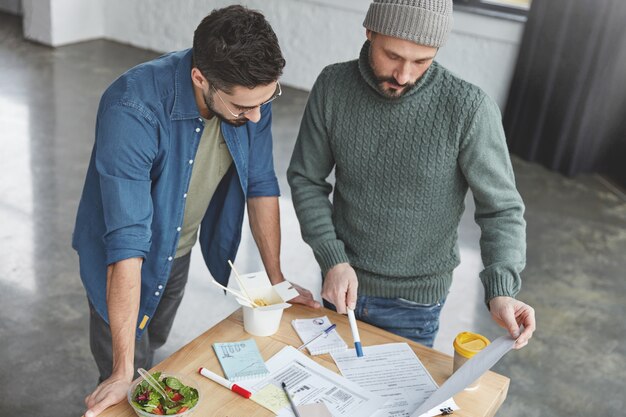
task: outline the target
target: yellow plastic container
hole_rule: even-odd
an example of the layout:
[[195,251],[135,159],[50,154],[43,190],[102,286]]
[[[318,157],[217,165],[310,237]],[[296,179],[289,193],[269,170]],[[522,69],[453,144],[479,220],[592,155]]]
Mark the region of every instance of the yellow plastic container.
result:
[[[454,352],[453,372],[456,372],[464,363],[490,344],[490,341],[485,337],[479,334],[470,332],[461,332],[456,337],[453,343],[455,354]],[[464,389],[470,391],[478,388],[480,381],[480,376],[478,379]]]

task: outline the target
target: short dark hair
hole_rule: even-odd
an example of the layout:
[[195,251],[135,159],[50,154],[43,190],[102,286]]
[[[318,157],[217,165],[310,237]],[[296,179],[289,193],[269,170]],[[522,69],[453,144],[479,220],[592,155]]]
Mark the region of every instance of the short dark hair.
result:
[[238,5],[234,5],[219,9],[214,9],[209,15],[205,17],[194,32],[193,47],[194,66],[198,68],[207,80],[223,91],[230,92],[234,86],[240,85],[250,88],[271,83],[279,79],[286,62],[282,55],[276,35],[268,22],[260,12]]

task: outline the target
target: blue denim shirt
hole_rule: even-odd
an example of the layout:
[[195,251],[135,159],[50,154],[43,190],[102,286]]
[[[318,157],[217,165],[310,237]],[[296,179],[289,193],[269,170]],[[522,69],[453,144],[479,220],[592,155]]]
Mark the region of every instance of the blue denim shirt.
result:
[[[108,322],[106,298],[106,266],[125,259],[142,256],[141,298],[137,326],[137,339],[141,336],[156,309],[168,280],[179,237],[178,227],[182,227],[186,197],[195,156],[204,127],[196,104],[191,78],[191,49],[169,54],[131,69],[115,81],[102,96],[97,116],[95,142],[78,211],[72,244],[79,254],[80,274],[90,301],[101,316]],[[238,128],[222,122],[222,133],[234,162],[216,189],[201,225],[199,238],[204,259],[212,276],[226,286],[230,272],[227,260],[234,259],[240,242],[246,198],[262,196],[278,196],[279,190],[272,159],[271,104],[261,107],[261,120],[257,123],[249,122]]]

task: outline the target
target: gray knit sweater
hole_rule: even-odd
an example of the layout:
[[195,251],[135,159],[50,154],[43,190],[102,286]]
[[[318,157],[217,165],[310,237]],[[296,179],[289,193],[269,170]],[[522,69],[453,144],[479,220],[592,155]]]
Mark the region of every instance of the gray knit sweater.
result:
[[[468,187],[472,190],[476,205],[476,220],[482,231],[480,241],[482,259],[485,267],[480,276],[485,288],[485,302],[498,295],[515,296],[521,287],[520,273],[525,264],[525,227],[523,203],[517,191],[497,105],[477,87],[456,77],[435,62],[413,88],[399,99],[389,99],[379,93],[367,59],[369,45],[367,41],[358,60],[327,66],[320,75],[311,91],[288,172],[292,196],[304,239],[311,247],[324,274],[337,263],[348,262],[355,268],[359,281],[358,294],[391,298],[400,297],[420,303],[434,303],[446,295],[451,284],[453,270],[460,262],[457,231]],[[327,179],[334,167],[336,180],[334,190]]]

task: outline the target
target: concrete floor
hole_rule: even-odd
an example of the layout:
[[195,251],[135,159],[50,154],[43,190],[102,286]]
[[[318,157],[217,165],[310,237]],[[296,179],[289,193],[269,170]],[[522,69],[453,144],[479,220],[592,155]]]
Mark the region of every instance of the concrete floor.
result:
[[[80,416],[84,410],[83,399],[93,388],[98,375],[88,347],[88,308],[78,273],[77,256],[70,246],[73,222],[93,142],[93,129],[99,96],[112,80],[132,65],[156,57],[155,53],[101,40],[52,49],[22,40],[20,18],[0,13],[0,243],[0,416]],[[569,179],[514,159],[519,188],[527,206],[528,236],[528,265],[520,298],[536,308],[539,329],[528,347],[508,354],[494,369],[512,379],[508,397],[498,416],[625,416],[626,368],[626,198],[596,175]],[[310,251],[301,240],[285,177],[285,172],[308,94],[285,87],[284,95],[274,105],[275,166],[282,188],[283,267],[287,277],[319,293],[319,271]],[[473,206],[470,199],[460,229],[462,261],[442,316],[442,329],[434,347],[450,354],[453,335],[462,330],[477,331],[493,339],[504,333],[491,321],[482,301],[482,290],[477,277],[481,267],[477,240],[479,232],[472,219]],[[209,284],[209,277],[197,250],[192,258],[189,286],[169,341],[159,354],[159,361],[236,309],[236,303]],[[250,234],[246,230],[237,262],[239,271],[251,272],[262,267]]]

